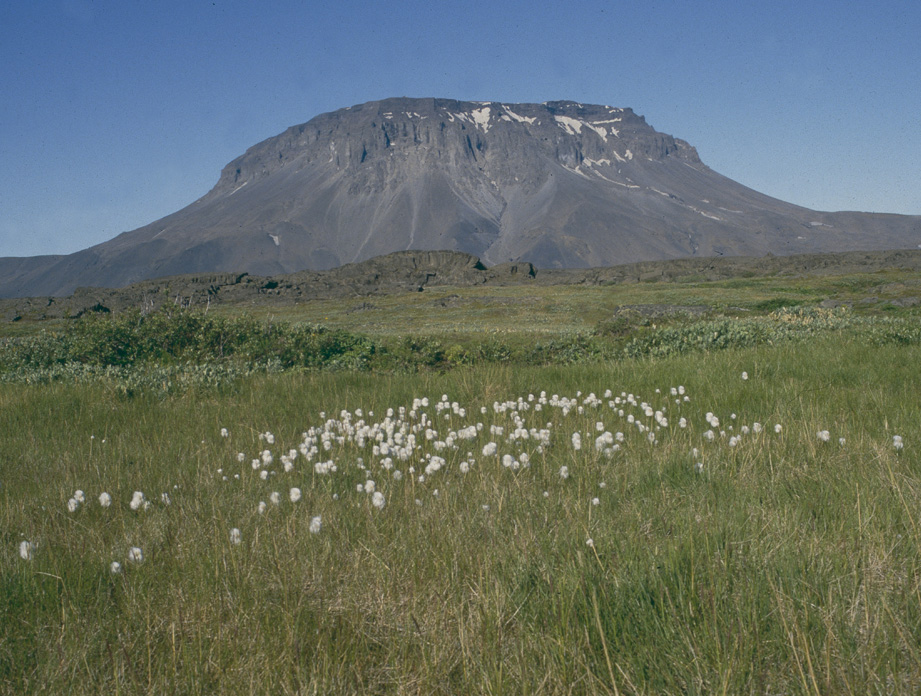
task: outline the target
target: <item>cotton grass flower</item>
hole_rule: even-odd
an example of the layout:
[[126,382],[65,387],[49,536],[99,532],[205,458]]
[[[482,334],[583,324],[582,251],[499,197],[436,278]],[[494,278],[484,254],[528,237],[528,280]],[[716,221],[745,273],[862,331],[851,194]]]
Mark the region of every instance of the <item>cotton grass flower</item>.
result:
[[143,492],[139,491],[135,491],[130,502],[129,506],[131,510],[136,511],[144,507],[145,500]]
[[281,500],[280,493],[275,491],[270,494],[270,502],[275,505],[279,505]]
[[561,479],[565,480],[569,478],[569,470],[568,466],[564,465],[559,468],[559,475]]
[[77,489],[74,494],[73,497],[77,502],[81,504],[85,502],[85,496],[84,491]]
[[102,492],[98,498],[99,505],[104,508],[109,508],[112,502],[112,496],[106,492]]
[[900,435],[893,435],[893,445],[896,450],[902,450],[904,446],[903,440]]
[[79,506],[79,502],[74,498],[70,498],[67,503],[67,507],[68,511],[72,513],[76,511]]
[[317,534],[321,531],[322,521],[322,516],[318,515],[311,518],[309,525],[309,532],[313,534]]
[[379,491],[375,491],[372,496],[372,504],[375,508],[379,509],[383,509],[385,505],[385,498],[383,494]]
[[257,507],[257,511],[260,515],[265,513],[267,506],[265,502],[264,501],[260,501]]
[[241,544],[242,538],[240,530],[237,528],[232,528],[230,531],[230,540],[231,544],[236,545]]
[[109,567],[110,573],[114,575],[121,573],[122,569],[122,565],[117,561],[112,561]]
[[289,498],[292,503],[297,503],[301,499],[302,493],[300,489],[296,487],[292,487],[289,492]]
[[31,561],[33,558],[34,545],[30,541],[24,540],[19,544],[19,554],[22,559],[26,561]]
[[817,432],[817,437],[820,441],[824,442],[828,442],[830,439],[830,432],[827,430],[822,430]]
[[135,564],[139,564],[143,563],[144,559],[143,553],[141,548],[137,547],[131,547],[128,551],[128,561]]

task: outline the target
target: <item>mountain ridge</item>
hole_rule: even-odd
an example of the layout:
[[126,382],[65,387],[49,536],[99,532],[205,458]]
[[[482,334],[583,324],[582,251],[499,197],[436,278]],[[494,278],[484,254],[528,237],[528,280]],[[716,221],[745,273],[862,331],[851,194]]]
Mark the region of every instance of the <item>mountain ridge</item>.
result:
[[255,145],[225,166],[212,190],[182,210],[96,246],[66,256],[0,260],[0,296],[65,295],[82,285],[121,287],[144,279],[200,272],[243,272],[265,275],[327,269],[401,250],[451,250],[475,255],[489,265],[527,260],[542,268],[581,268],[697,256],[789,254],[916,247],[921,241],[921,216],[816,212],[762,195],[709,169],[688,142],[657,131],[631,109],[561,101],[520,104],[405,98],[369,102],[319,115]]

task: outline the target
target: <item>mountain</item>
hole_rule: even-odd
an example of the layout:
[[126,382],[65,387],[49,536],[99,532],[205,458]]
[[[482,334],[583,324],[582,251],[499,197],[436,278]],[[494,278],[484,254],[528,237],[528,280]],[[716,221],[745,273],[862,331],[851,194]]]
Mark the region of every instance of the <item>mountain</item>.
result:
[[697,256],[791,254],[834,251],[914,248],[921,244],[921,216],[817,212],[783,202],[747,188],[707,168],[690,144],[655,130],[630,109],[562,101],[533,104],[398,98],[363,104],[319,116],[252,147],[224,168],[215,187],[199,200],[172,215],[88,249],[69,255],[0,260],[0,296],[67,295],[79,286],[121,287],[148,278],[190,273],[241,272],[263,275],[327,269],[400,250],[453,250],[473,254],[489,265],[525,259],[542,268],[579,268]]

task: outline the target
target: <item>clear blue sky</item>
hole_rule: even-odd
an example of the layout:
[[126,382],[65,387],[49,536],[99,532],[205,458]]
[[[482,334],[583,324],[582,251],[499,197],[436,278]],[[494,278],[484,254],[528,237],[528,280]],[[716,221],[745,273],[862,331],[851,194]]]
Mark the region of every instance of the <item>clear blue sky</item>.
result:
[[711,168],[769,195],[820,210],[857,210],[921,214],[921,4],[918,0],[664,1],[540,0],[272,2],[218,0],[4,0],[0,12],[0,256],[70,253],[151,222],[196,200],[216,183],[221,167],[255,143],[324,112],[375,99],[402,96],[531,102],[564,99],[632,108],[657,129],[689,141]]

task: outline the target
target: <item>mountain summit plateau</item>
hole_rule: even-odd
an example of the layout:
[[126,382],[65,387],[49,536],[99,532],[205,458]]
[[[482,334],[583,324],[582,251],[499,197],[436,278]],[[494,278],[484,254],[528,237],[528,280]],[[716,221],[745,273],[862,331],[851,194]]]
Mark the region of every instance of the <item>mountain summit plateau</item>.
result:
[[542,268],[579,268],[688,257],[786,255],[818,252],[915,248],[921,244],[921,216],[813,211],[760,194],[709,169],[690,144],[655,130],[630,109],[557,101],[535,104],[396,98],[358,105],[322,115],[257,144],[224,168],[214,189],[187,207],[155,222],[71,255],[0,259],[0,296],[65,295],[79,286],[119,287],[148,278],[201,272],[245,272],[268,275],[330,268],[401,250],[452,250],[473,254],[489,265],[524,260]]

